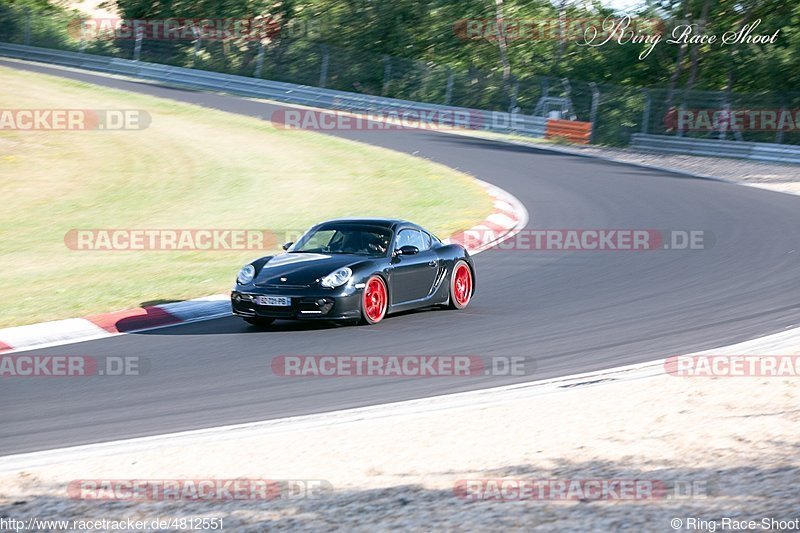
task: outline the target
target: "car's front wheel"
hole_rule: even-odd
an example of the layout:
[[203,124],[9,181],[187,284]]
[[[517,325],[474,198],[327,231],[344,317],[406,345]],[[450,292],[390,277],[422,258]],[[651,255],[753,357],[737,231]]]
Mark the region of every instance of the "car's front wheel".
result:
[[269,326],[274,322],[275,318],[253,317],[247,317],[243,319],[250,324],[262,327]]
[[473,290],[473,281],[471,269],[465,261],[460,260],[455,263],[450,282],[449,307],[453,309],[464,309],[470,302]]
[[365,285],[362,300],[362,322],[366,324],[375,324],[381,321],[385,316],[388,306],[388,294],[386,285],[382,278],[377,275],[372,275]]

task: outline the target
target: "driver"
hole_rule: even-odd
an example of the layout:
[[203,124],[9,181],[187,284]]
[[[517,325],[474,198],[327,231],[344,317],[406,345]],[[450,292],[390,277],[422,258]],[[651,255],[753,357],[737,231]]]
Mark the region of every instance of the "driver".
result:
[[362,231],[350,231],[345,234],[341,244],[341,248],[340,251],[346,253],[361,253],[365,252],[362,241]]

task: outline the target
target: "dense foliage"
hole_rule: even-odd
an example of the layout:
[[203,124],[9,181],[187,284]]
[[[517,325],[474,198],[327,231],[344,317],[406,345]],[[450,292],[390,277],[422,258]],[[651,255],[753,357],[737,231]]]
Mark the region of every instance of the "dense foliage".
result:
[[[650,2],[630,14],[634,28],[644,34],[661,34],[661,40],[647,54],[648,44],[607,42],[601,46],[587,46],[584,29],[609,17],[623,16],[596,1],[542,0],[116,0],[121,19],[201,18],[206,19],[270,19],[281,29],[264,39],[190,40],[148,40],[139,48],[140,59],[412,100],[507,111],[515,109],[532,114],[543,96],[570,97],[572,116],[582,120],[596,119],[600,142],[625,143],[631,131],[663,132],[662,118],[671,108],[770,107],[800,108],[800,64],[800,3],[788,0],[663,0]],[[0,39],[47,46],[63,37],[66,14],[44,0],[8,0],[0,6]],[[135,54],[133,40],[98,40],[76,43],[73,38],[59,45],[129,58]],[[716,43],[687,44],[667,43],[675,27],[692,23],[692,35],[717,35]],[[773,42],[721,44],[722,35],[758,23],[752,34],[771,36]],[[775,140],[775,134],[755,133],[751,140]],[[600,94],[598,113],[592,113],[592,94]],[[581,26],[560,34],[563,24],[582,22]],[[35,14],[25,37],[25,18]],[[497,20],[507,23],[507,31],[497,31]],[[643,109],[652,109],[652,119],[643,119]],[[790,135],[783,142],[799,142]],[[642,86],[655,89],[644,94]]]
[[[652,3],[629,15],[640,19],[664,19],[666,32],[684,20],[697,24],[705,24],[704,33],[721,35],[761,18],[761,23],[755,32],[771,34],[780,29],[775,44],[687,45],[661,43],[642,61],[637,57],[645,46],[634,44],[618,45],[612,42],[595,48],[580,45],[578,37],[560,41],[555,31],[539,32],[538,38],[508,36],[507,57],[511,72],[517,78],[543,75],[635,86],[666,86],[678,70],[675,83],[680,86],[689,82],[695,64],[694,89],[727,90],[730,76],[734,90],[749,92],[765,90],[794,90],[800,85],[800,3],[788,0],[664,0]],[[262,0],[180,0],[173,1],[117,0],[122,16],[128,18],[201,17],[249,17],[265,14],[280,20],[285,29],[274,41],[273,46],[279,46],[281,38],[299,36],[335,46],[361,51],[365,54],[382,54],[436,63],[462,69],[473,68],[486,72],[503,70],[501,44],[484,31],[487,38],[465,38],[458,35],[458,20],[496,20],[499,4],[494,0],[288,0],[279,3]],[[597,19],[621,15],[595,2],[532,0],[499,0],[503,20],[536,22],[539,28],[549,27],[562,16],[570,20]]]

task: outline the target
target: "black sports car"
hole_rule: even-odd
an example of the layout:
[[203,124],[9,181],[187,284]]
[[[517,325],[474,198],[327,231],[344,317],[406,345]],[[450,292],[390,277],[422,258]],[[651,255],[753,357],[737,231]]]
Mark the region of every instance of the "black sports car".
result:
[[385,219],[340,219],[321,223],[313,227],[296,242],[284,245],[285,253],[260,258],[243,267],[239,273],[231,295],[233,313],[253,324],[266,325],[277,319],[320,319],[374,324],[381,321],[386,314],[439,304],[448,305],[454,309],[463,309],[469,304],[475,287],[475,273],[473,261],[463,246],[456,244],[444,244],[432,234],[415,224],[403,220]]

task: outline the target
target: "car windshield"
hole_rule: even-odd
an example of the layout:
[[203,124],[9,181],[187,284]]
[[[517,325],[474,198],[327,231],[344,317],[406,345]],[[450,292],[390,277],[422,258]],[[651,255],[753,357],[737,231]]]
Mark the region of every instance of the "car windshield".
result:
[[336,254],[354,254],[372,256],[381,256],[386,255],[391,237],[390,229],[375,226],[352,224],[327,224],[311,230],[289,249],[290,252]]

